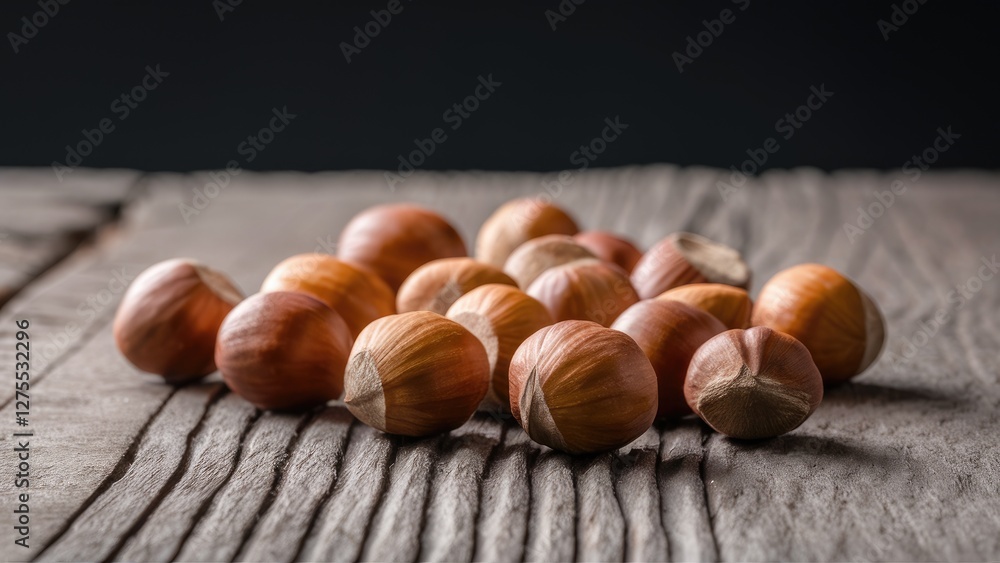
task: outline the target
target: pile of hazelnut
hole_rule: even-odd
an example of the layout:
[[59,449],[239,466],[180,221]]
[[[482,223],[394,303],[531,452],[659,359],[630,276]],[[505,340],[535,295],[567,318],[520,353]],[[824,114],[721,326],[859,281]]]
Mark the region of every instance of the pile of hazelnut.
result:
[[884,341],[884,321],[874,302],[853,282],[829,267],[805,263],[780,272],[764,285],[755,304],[747,294],[751,272],[736,250],[691,233],[671,234],[644,253],[622,237],[599,231],[580,232],[575,221],[560,207],[535,199],[517,199],[504,204],[481,226],[473,260],[456,230],[439,213],[411,204],[383,205],[364,210],[344,227],[336,255],[304,254],[287,258],[271,271],[256,294],[245,299],[228,277],[192,260],[176,259],[156,264],[139,275],[125,294],[114,321],[114,336],[121,353],[137,367],[174,383],[188,382],[218,370],[230,389],[261,409],[304,409],[341,399],[358,420],[388,433],[420,437],[461,427],[477,409],[510,412],[534,441],[570,453],[600,452],[622,447],[644,433],[657,418],[680,418],[694,413],[721,434],[740,439],[770,438],[794,430],[818,408],[826,385],[841,383],[865,370],[877,357]]

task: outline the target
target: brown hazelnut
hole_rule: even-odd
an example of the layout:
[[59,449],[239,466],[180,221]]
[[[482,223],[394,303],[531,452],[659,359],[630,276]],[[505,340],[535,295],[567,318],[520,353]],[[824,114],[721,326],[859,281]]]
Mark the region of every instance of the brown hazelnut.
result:
[[686,233],[675,233],[662,240],[649,249],[637,263],[631,275],[632,282],[641,298],[646,299],[655,297],[668,290],[681,285],[693,283],[721,283],[747,289],[750,279],[750,270],[736,250],[696,234]]
[[491,377],[490,387],[482,404],[484,408],[508,411],[510,407],[508,370],[511,358],[516,350],[525,339],[544,327],[553,324],[551,316],[542,304],[513,286],[497,284],[488,284],[476,288],[459,298],[448,310],[447,318],[456,321],[475,335],[484,346],[489,361]]
[[565,321],[541,329],[524,341],[514,354],[510,367],[510,394],[512,414],[534,441],[568,453],[587,453],[611,450],[627,445],[646,431],[652,423],[657,409],[656,375],[642,350],[625,334],[588,321]]
[[526,293],[538,300],[548,309],[554,320],[590,320],[608,327],[627,308],[639,300],[629,281],[627,274],[616,266],[596,259],[584,259],[546,270],[528,287]]
[[711,314],[679,302],[663,300],[646,300],[631,306],[611,325],[612,329],[622,331],[633,339],[647,356],[657,376],[659,399],[658,417],[680,418],[691,412],[683,393],[685,375],[692,357],[700,346],[714,336],[726,330],[725,326]]
[[802,264],[779,272],[764,285],[754,307],[751,321],[754,326],[764,326],[786,333],[799,340],[810,352],[826,384],[843,382],[866,370],[875,360],[882,349],[885,337],[884,318],[873,300],[857,285],[834,269],[818,264]]
[[197,379],[215,371],[214,352],[218,330],[225,317],[242,298],[242,293],[226,276],[190,259],[172,259],[153,265],[138,275],[126,291],[115,315],[113,326],[114,339],[120,352],[139,369],[162,376],[168,383],[181,383]]
[[320,300],[336,311],[345,320],[354,338],[370,322],[380,317],[395,313],[395,296],[387,284],[374,273],[354,265],[349,264],[329,255],[318,253],[308,253],[290,257],[278,264],[270,273],[261,286],[261,292],[290,291],[308,294]]
[[503,267],[509,255],[519,246],[530,239],[549,234],[574,235],[580,230],[570,215],[559,207],[540,198],[521,198],[507,202],[495,211],[483,224],[478,234],[476,245],[476,259],[498,267]]
[[303,293],[289,292],[272,292],[253,295],[232,310],[221,326],[215,353],[215,359],[223,378],[230,389],[260,409],[291,409],[312,407],[338,398],[343,390],[344,370],[353,341],[347,324],[335,311],[319,300]]
[[573,236],[576,242],[604,261],[616,264],[628,273],[632,272],[636,264],[642,258],[642,253],[632,242],[625,238],[614,234],[602,231],[584,231]]
[[683,285],[664,292],[655,299],[662,300],[670,300],[682,302],[708,312],[720,320],[728,329],[747,329],[750,325],[752,303],[746,290],[725,284],[701,283]]
[[345,377],[345,404],[355,417],[370,426],[388,433],[412,436],[425,436],[458,428],[470,418],[486,394],[489,383],[489,362],[484,347],[474,335],[459,324],[430,311],[417,311],[384,317],[375,321],[363,330],[352,349]]
[[416,269],[404,282],[400,287],[397,296],[397,310],[401,313],[419,310],[427,310],[443,315],[458,298],[475,288],[490,283],[506,284],[516,287],[516,282],[498,268],[470,258],[445,258],[429,262]]
[[340,259],[363,266],[380,276],[396,292],[406,277],[422,264],[440,258],[466,256],[467,252],[460,235],[440,214],[413,204],[387,204],[369,208],[356,215],[347,225],[340,235],[337,254]]
[[758,439],[778,436],[797,428],[815,411],[823,398],[823,382],[818,370],[805,346],[791,336],[763,327],[755,327],[747,330],[729,330],[707,341],[695,354],[688,369],[684,392],[687,401],[693,411],[715,430],[730,437],[744,439]]
[[504,271],[510,275],[517,283],[520,288],[525,289],[545,270],[577,260],[587,258],[596,258],[593,254],[575,241],[573,237],[555,234],[542,236],[532,239],[524,243],[515,249],[508,258],[504,265]]

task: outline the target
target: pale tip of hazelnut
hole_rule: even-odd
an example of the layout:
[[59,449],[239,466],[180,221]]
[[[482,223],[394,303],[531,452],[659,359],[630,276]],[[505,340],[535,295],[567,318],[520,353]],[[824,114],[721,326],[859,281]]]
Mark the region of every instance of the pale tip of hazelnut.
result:
[[[482,314],[470,311],[463,311],[447,317],[462,325],[474,335],[485,348],[489,365],[490,373],[494,374],[497,366],[500,345],[499,338],[490,320]],[[500,406],[509,409],[509,400],[499,395],[492,384],[488,387],[487,394],[480,407]]]
[[234,306],[238,304],[243,300],[243,296],[238,289],[234,286],[232,281],[222,273],[218,272],[197,261],[191,261],[190,263],[201,280],[214,293],[224,301]]
[[678,233],[675,235],[676,247],[692,266],[714,283],[722,283],[739,287],[746,287],[750,274],[749,269],[737,250],[697,234],[689,233]]
[[347,371],[352,373],[352,377],[345,378],[345,393],[343,401],[361,419],[373,427],[382,428],[386,427],[386,410],[385,397],[381,378],[376,363],[368,351],[362,351],[351,358]]
[[881,354],[884,347],[885,333],[885,320],[879,308],[866,292],[858,288],[861,298],[864,316],[865,332],[866,341],[865,350],[857,371],[859,373],[863,372],[875,362]]
[[569,446],[558,429],[550,411],[535,368],[529,374],[525,381],[519,400],[521,422],[525,431],[537,441],[563,451],[570,451]]

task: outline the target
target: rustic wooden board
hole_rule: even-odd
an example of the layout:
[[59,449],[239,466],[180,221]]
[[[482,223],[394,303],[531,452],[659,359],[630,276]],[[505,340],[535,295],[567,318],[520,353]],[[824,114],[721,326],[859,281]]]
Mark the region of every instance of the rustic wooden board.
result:
[[[1000,175],[974,172],[926,174],[914,183],[899,174],[849,171],[828,175],[809,169],[770,172],[723,199],[716,182],[729,174],[708,169],[649,166],[573,173],[571,184],[556,188],[554,175],[502,173],[429,173],[415,175],[391,192],[379,172],[241,174],[194,216],[179,209],[211,180],[204,175],[112,173],[74,172],[92,191],[53,187],[42,171],[0,170],[0,197],[30,211],[0,213],[0,229],[38,246],[0,253],[0,272],[22,268],[26,277],[0,312],[0,360],[13,363],[14,319],[30,319],[33,345],[31,431],[31,549],[15,546],[13,526],[0,526],[4,560],[378,560],[489,561],[608,560],[996,560],[1000,555],[1000,320],[1000,276],[987,278],[959,305],[952,294],[1000,250]],[[712,433],[696,420],[658,425],[615,455],[571,457],[534,445],[512,421],[484,413],[449,435],[416,440],[384,435],[354,421],[340,404],[309,413],[260,413],[222,387],[216,375],[200,385],[172,389],[130,367],[114,350],[109,324],[121,294],[114,281],[170,256],[193,256],[228,272],[250,293],[280,258],[303,251],[333,252],[339,230],[356,211],[380,201],[413,201],[436,207],[453,220],[471,246],[477,227],[500,202],[523,194],[551,198],[574,212],[584,226],[622,231],[644,246],[677,229],[694,230],[742,249],[755,272],[754,289],[779,269],[803,261],[826,262],[856,278],[882,306],[889,324],[888,351],[868,373],[828,393],[817,413],[793,434],[761,443],[737,443]],[[896,179],[908,180],[908,188],[852,243],[843,228]],[[0,449],[11,452],[15,430],[12,385],[0,386]],[[93,243],[47,255],[45,239],[67,232],[84,233]],[[0,499],[12,506],[14,463],[0,463]],[[924,343],[920,333],[940,310],[948,318]]]
[[97,171],[81,169],[63,177],[62,181],[49,169],[0,168],[0,193],[2,197],[0,208],[0,306],[45,270],[64,258],[101,226],[110,222],[141,176],[136,171],[118,170]]

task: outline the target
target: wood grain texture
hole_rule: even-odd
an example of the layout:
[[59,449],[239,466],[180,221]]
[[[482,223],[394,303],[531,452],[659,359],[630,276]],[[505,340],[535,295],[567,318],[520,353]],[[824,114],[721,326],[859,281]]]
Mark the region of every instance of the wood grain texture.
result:
[[[916,181],[894,172],[793,170],[769,172],[723,199],[716,183],[729,175],[713,169],[651,166],[574,172],[571,184],[552,190],[554,175],[476,172],[415,174],[392,193],[379,172],[241,174],[209,205],[186,219],[178,206],[209,181],[205,175],[148,174],[134,188],[135,173],[120,173],[121,186],[71,194],[42,182],[38,171],[0,170],[0,193],[37,206],[37,222],[13,222],[22,238],[68,229],[104,229],[90,244],[34,275],[30,251],[0,252],[1,269],[23,267],[32,279],[0,311],[0,361],[13,363],[14,319],[29,318],[40,355],[32,363],[32,549],[13,548],[14,528],[0,525],[4,560],[182,560],[434,561],[995,560],[1000,556],[1000,450],[995,444],[1000,425],[1000,274],[989,267],[1000,253],[1000,175],[986,172],[925,173]],[[202,384],[174,389],[134,370],[115,351],[108,327],[120,294],[109,288],[117,270],[132,276],[159,259],[188,255],[228,272],[249,294],[280,259],[297,252],[334,252],[338,232],[354,213],[377,202],[412,201],[438,209],[453,221],[471,248],[478,225],[503,201],[517,196],[539,196],[570,209],[584,227],[621,231],[645,247],[675,230],[694,231],[739,248],[754,271],[752,294],[776,271],[805,260],[827,263],[857,280],[882,307],[889,325],[886,352],[872,368],[850,384],[829,390],[820,408],[800,429],[780,438],[751,444],[725,439],[693,419],[656,425],[634,443],[612,454],[571,457],[535,444],[507,417],[482,413],[453,433],[421,440],[387,436],[354,421],[339,402],[310,413],[262,413],[223,389],[215,375]],[[844,231],[898,178],[908,185],[859,235]],[[0,387],[0,448],[10,451],[14,414],[10,385]],[[0,499],[14,498],[12,464],[0,464]],[[34,181],[52,192],[31,196]]]

